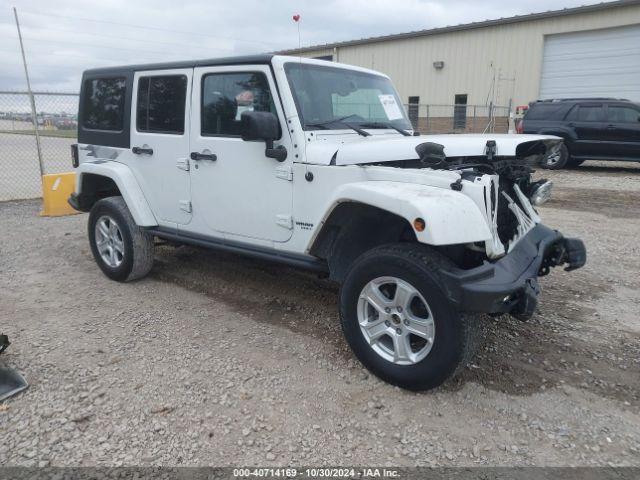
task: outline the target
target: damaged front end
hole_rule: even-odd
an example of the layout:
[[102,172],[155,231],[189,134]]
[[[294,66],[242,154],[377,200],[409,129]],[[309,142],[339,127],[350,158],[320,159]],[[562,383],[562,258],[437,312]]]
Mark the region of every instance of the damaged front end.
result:
[[508,254],[494,262],[487,262],[480,266],[466,270],[453,268],[442,272],[444,280],[443,284],[445,291],[452,302],[464,311],[488,313],[509,313],[519,319],[526,320],[532,316],[537,306],[539,290],[537,277],[548,274],[552,267],[566,265],[565,271],[574,270],[583,266],[586,262],[586,250],[582,241],[578,239],[566,238],[559,232],[538,223],[529,231]]
[[452,189],[461,191],[467,196],[472,198],[483,214],[491,233],[491,239],[482,245],[469,245],[471,249],[479,250],[483,249],[489,259],[497,259],[510,252],[526,234],[541,221],[533,205],[541,205],[550,198],[552,183],[545,180],[534,182],[530,179],[535,167],[544,157],[551,154],[561,146],[561,140],[546,139],[537,141],[525,142],[517,146],[514,157],[499,156],[496,141],[487,140],[484,155],[447,158],[444,152],[444,145],[427,142],[415,146],[421,166],[430,168],[457,171],[460,175],[460,180],[451,185]]
[[464,311],[491,313],[509,313],[522,320],[530,318],[536,310],[540,291],[536,277],[547,275],[552,267],[566,265],[567,272],[582,267],[586,262],[586,250],[582,240],[566,238],[559,232],[542,225],[534,206],[544,203],[550,197],[551,183],[545,180],[534,182],[530,179],[534,166],[560,146],[561,142],[527,142],[518,146],[515,157],[498,157],[495,142],[488,140],[484,156],[445,158],[443,146],[429,143],[419,145],[415,148],[423,165],[435,169],[456,170],[462,177],[450,187],[472,198],[485,217],[491,233],[491,239],[482,243],[467,245],[471,250],[484,251],[488,260],[471,269],[451,269],[444,272],[444,287],[451,301]]

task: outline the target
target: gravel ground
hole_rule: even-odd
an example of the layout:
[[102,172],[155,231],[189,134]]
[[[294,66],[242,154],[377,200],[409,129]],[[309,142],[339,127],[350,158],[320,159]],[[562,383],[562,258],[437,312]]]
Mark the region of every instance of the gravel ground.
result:
[[349,352],[339,330],[335,285],[288,268],[187,247],[158,249],[156,266],[148,279],[125,285],[106,280],[93,261],[86,238],[86,215],[57,218],[38,218],[38,202],[0,202],[0,328],[14,342],[0,360],[24,374],[31,385],[27,391],[0,404],[0,464],[54,466],[124,465],[307,465],[340,464],[406,466],[427,465],[640,465],[640,246],[640,165],[589,163],[577,171],[541,172],[556,182],[555,198],[541,212],[547,224],[584,239],[590,256],[587,267],[569,274],[557,269],[543,279],[540,311],[526,324],[505,316],[483,321],[484,344],[474,361],[461,375],[433,392],[417,394],[396,389],[370,376]]

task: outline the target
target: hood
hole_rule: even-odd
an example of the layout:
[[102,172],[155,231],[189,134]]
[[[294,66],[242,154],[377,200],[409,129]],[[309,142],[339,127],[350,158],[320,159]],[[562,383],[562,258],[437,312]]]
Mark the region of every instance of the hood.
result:
[[404,136],[372,135],[368,137],[359,137],[355,140],[345,140],[345,136],[318,135],[317,140],[306,144],[306,155],[307,163],[323,165],[346,165],[408,160],[419,160],[416,150],[416,146],[423,143],[430,142],[443,145],[445,154],[447,158],[485,155],[487,141],[491,140],[496,142],[496,156],[505,157],[514,157],[518,151],[542,144],[548,149],[562,141],[560,137],[540,135],[504,134],[448,134],[444,135],[427,135],[406,137]]

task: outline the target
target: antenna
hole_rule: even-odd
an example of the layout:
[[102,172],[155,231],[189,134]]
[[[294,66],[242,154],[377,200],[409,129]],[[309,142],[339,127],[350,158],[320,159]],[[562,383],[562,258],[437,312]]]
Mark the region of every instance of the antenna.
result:
[[[301,16],[298,12],[292,16],[293,21],[296,23],[298,36],[298,46],[299,68],[302,69],[301,41],[301,33],[300,24]],[[300,122],[302,129],[302,140],[304,151],[305,177],[308,181],[309,176],[307,158],[306,156],[307,142],[306,132],[304,128],[304,125]],[[298,115],[299,120],[301,115]],[[313,178],[312,174],[310,178]]]

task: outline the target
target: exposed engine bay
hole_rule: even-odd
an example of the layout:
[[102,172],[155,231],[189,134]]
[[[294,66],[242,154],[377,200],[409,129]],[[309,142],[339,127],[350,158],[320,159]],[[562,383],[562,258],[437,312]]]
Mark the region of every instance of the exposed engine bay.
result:
[[551,154],[560,147],[560,143],[550,145],[543,142],[525,142],[518,146],[515,157],[497,156],[496,141],[487,140],[484,155],[447,157],[441,144],[430,142],[419,143],[415,148],[419,158],[414,160],[388,161],[377,165],[403,168],[445,170],[454,171],[460,174],[460,178],[451,185],[451,189],[459,191],[472,198],[484,214],[492,234],[492,241],[481,245],[468,245],[473,250],[484,250],[488,258],[496,259],[511,251],[522,237],[541,221],[533,205],[543,204],[549,197],[552,184],[545,179],[532,181],[535,166],[539,164],[544,157]]

